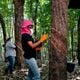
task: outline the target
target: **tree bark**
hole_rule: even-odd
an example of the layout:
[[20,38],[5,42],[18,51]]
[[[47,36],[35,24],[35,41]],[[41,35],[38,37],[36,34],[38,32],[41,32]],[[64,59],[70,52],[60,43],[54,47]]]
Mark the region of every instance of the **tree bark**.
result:
[[49,64],[49,80],[67,80],[66,63],[66,59],[67,47],[67,40],[66,42],[67,38],[67,34],[66,36],[67,32],[67,0],[52,0],[52,22],[51,33],[50,46],[49,61],[50,59]]
[[80,65],[80,17],[79,15],[78,26],[78,57],[77,55],[78,61],[78,65]]
[[[2,14],[0,14],[0,22],[2,27],[3,35],[4,44],[2,45],[5,45],[5,43],[7,36],[5,24]],[[4,60],[5,58],[5,46],[4,48]]]
[[74,27],[72,28],[71,29],[71,48],[72,46],[71,55],[71,59],[74,63],[75,57],[75,56],[73,52],[74,52],[74,44],[73,46],[74,38],[73,40],[74,34],[73,36],[74,31]]
[[0,21],[2,28],[3,34],[3,38],[5,44],[6,36],[6,30],[5,23],[3,19],[3,17],[0,13]]
[[[15,7],[15,24],[14,25],[15,25],[15,42],[19,47],[17,47],[17,60],[19,65],[20,64],[22,68],[22,64],[23,64],[23,54],[22,54],[22,51],[20,49],[22,46],[21,46],[21,33],[20,30],[21,30],[21,25],[24,17],[23,15],[23,11],[24,11],[24,2],[25,2],[25,0],[15,0],[13,2],[14,3],[14,7]],[[20,48],[19,48],[20,47]]]

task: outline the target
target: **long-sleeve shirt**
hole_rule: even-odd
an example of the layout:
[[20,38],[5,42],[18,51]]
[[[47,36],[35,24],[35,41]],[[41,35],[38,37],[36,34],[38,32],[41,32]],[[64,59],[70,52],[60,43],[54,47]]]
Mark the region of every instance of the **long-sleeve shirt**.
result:
[[15,49],[16,47],[11,41],[7,41],[5,46],[6,50],[6,56],[5,54],[6,57],[10,56],[14,56],[15,58],[16,54],[16,53]]

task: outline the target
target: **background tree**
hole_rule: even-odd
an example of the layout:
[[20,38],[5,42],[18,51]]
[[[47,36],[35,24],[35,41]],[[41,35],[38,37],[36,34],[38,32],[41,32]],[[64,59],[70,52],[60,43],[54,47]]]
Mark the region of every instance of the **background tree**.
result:
[[68,27],[67,22],[68,24],[67,19],[67,9],[68,11],[67,6],[67,0],[52,0],[52,15],[53,19],[52,20],[51,35],[50,46],[49,61],[49,80],[67,80],[66,65],[66,59],[67,45],[67,25]]
[[74,63],[75,57],[73,53],[74,51],[73,50],[73,45],[74,47],[73,43],[73,39],[74,27],[72,27],[71,32],[71,45],[72,49],[71,54],[71,59]]
[[2,27],[3,32],[3,36],[4,38],[3,39],[5,44],[6,36],[6,29],[4,20],[2,14],[0,14],[0,23]]
[[78,24],[78,56],[77,54],[78,61],[79,66],[80,64],[80,17],[79,15]]
[[[68,27],[67,40],[67,47],[68,45],[67,50],[67,60],[70,61],[72,56],[72,51],[73,49],[73,54],[76,60],[77,60],[77,56],[79,60],[78,54],[80,52],[78,51],[79,47],[79,39],[78,41],[79,37],[78,33],[79,29],[78,27],[79,25],[79,21],[78,23],[79,19],[78,21],[80,13],[80,9],[68,9]],[[73,36],[73,42],[71,38],[71,37],[71,33]],[[74,27],[74,31],[72,33],[71,31]],[[72,44],[74,45],[71,45]]]

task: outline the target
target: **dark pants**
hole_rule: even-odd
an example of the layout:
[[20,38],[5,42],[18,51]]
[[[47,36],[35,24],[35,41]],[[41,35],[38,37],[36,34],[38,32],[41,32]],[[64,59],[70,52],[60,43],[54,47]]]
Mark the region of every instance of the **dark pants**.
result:
[[12,74],[15,62],[15,57],[14,56],[10,56],[7,58],[9,62],[8,66],[5,71],[5,72],[9,73],[8,72],[11,74]]

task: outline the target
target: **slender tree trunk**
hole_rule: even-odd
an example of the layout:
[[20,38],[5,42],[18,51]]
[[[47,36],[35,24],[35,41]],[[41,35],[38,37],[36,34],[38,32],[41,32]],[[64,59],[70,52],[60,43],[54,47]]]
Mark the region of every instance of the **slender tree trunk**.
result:
[[67,34],[66,36],[67,32],[67,0],[52,0],[52,18],[53,18],[52,22],[51,33],[50,48],[49,61],[50,59],[49,66],[49,80],[67,80],[66,64],[66,60],[67,46],[67,40],[66,42],[67,38]]
[[78,57],[77,55],[78,59],[78,63],[80,66],[80,17],[79,15],[78,26]]
[[73,38],[74,26],[71,30],[71,47],[72,45],[71,57],[72,61],[76,60],[75,59],[75,57],[73,53],[74,49],[73,50],[74,47],[73,42]]
[[[23,54],[22,54],[22,51],[19,49],[23,46],[21,46],[21,32],[20,32],[20,29],[21,29],[21,24],[22,24],[23,18],[25,18],[23,17],[23,11],[24,11],[24,2],[25,2],[25,0],[14,0],[14,7],[15,7],[15,42],[19,47],[17,47],[17,60],[18,62],[21,66],[22,67],[22,64],[23,64]],[[19,47],[20,47],[20,48]]]
[[3,17],[0,13],[0,22],[2,27],[3,33],[3,38],[5,44],[6,36],[6,29],[5,24],[3,18]]
[[30,0],[30,12],[33,22],[34,20],[34,25],[35,29],[33,30],[35,30],[34,34],[36,39],[37,28],[36,30],[37,20],[36,22],[37,16],[38,6],[39,0],[35,0],[35,5],[34,14],[33,12],[33,8],[32,4],[33,4],[32,0]]
[[37,23],[36,18],[37,20],[37,16],[38,4],[38,0],[36,0],[36,5],[34,6],[36,7],[35,10],[34,20],[33,18],[34,21],[35,31],[34,35],[35,33],[35,39],[36,37],[37,30],[36,27]]
[[[30,6],[30,10],[31,16],[34,22],[34,35],[35,39],[34,37],[35,41],[37,41],[37,19],[36,21],[38,13],[36,12],[38,12],[38,8],[39,0],[35,0],[35,5],[34,14],[33,12],[32,8],[33,10],[32,6],[33,8],[32,4],[33,4],[32,0],[30,0],[30,4],[31,2]],[[41,60],[41,54],[37,52],[36,53],[36,58]]]
[[32,7],[33,2],[34,1],[30,0],[30,16],[33,21],[33,10],[32,12],[33,8],[32,9],[33,5]]
[[[35,30],[34,28],[35,32],[34,30],[35,41],[37,41],[37,20],[38,10],[38,6],[39,0],[35,0],[36,2],[35,8],[36,6],[35,10],[35,14],[33,18],[34,22],[34,24]],[[41,61],[41,53],[36,51],[36,58]],[[39,66],[41,66],[40,64]]]
[[[5,44],[5,43],[7,36],[5,24],[4,20],[2,15],[0,13],[0,21],[2,28],[3,34],[4,46]],[[5,58],[5,46],[4,48],[4,60]]]

